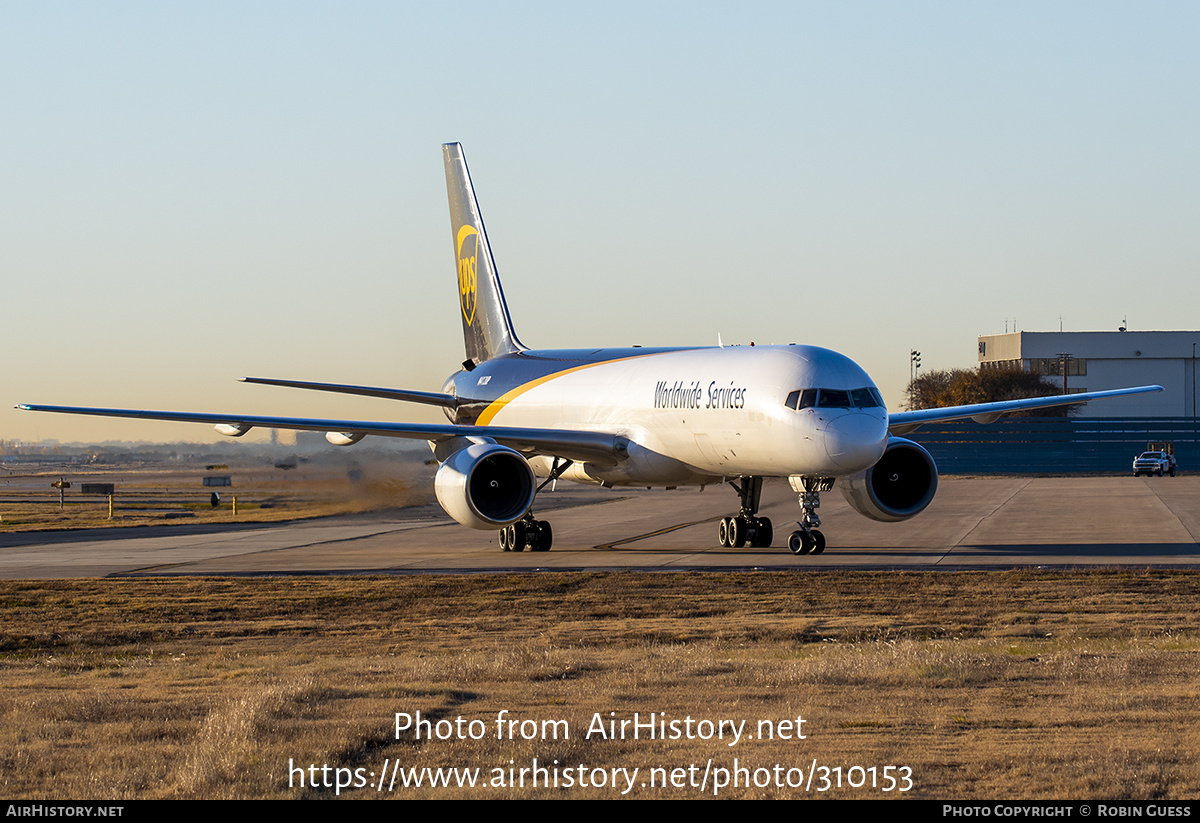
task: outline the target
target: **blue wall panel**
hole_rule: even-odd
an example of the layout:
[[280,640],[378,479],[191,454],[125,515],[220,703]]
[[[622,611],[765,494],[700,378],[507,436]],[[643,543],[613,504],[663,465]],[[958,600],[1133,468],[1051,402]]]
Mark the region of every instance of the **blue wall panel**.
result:
[[931,452],[941,473],[1113,472],[1132,473],[1132,460],[1151,442],[1174,442],[1180,472],[1200,468],[1200,445],[1197,441],[1197,418],[1006,418],[989,425],[965,421],[926,425],[905,437],[919,443]]

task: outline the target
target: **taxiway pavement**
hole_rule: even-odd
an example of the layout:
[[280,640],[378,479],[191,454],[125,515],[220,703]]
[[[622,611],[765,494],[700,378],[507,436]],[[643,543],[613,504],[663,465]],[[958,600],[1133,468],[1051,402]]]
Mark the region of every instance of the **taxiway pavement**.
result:
[[184,525],[31,533],[0,534],[0,579],[26,579],[139,575],[205,575],[451,572],[539,569],[726,569],[865,568],[950,569],[1037,565],[1200,566],[1200,477],[1171,478],[1089,477],[942,477],[935,502],[923,514],[903,523],[877,523],[854,513],[837,490],[822,495],[821,517],[829,548],[820,556],[791,556],[785,545],[800,509],[787,482],[767,481],[760,513],[774,520],[774,546],[770,550],[720,548],[717,538],[717,519],[736,512],[736,493],[720,486],[699,490],[604,490],[561,484],[558,491],[540,496],[537,514],[554,525],[554,550],[545,554],[500,552],[495,532],[475,532],[455,524],[436,506],[277,524]]

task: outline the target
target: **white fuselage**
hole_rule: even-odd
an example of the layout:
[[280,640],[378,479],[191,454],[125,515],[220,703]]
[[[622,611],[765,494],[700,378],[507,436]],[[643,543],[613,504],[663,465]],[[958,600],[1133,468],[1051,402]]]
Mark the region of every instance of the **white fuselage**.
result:
[[[789,396],[800,390],[816,388],[849,392],[875,386],[865,372],[848,358],[820,347],[794,346],[737,346],[658,352],[580,364],[564,359],[566,368],[525,383],[491,403],[478,418],[481,425],[601,431],[630,439],[628,458],[615,466],[575,465],[564,475],[570,479],[617,484],[656,485],[704,484],[726,476],[846,476],[870,468],[882,455],[887,443],[887,413],[883,407],[788,407]],[[548,471],[549,460],[536,460],[533,468],[543,475]]]

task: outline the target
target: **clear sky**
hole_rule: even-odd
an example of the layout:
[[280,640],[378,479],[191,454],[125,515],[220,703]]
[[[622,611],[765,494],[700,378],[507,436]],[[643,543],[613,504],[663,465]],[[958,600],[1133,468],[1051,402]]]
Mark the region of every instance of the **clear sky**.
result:
[[210,427],[34,414],[10,409],[17,402],[407,420],[439,420],[437,412],[405,404],[237,384],[236,376],[254,375],[438,390],[463,357],[440,143],[463,142],[519,336],[532,347],[786,342],[822,344],[851,356],[870,372],[895,410],[909,375],[908,350],[921,349],[927,369],[974,365],[977,334],[1063,329],[1200,329],[1200,5],[1193,2],[787,3],[14,2],[0,1],[0,264],[3,280],[0,439],[216,440]]

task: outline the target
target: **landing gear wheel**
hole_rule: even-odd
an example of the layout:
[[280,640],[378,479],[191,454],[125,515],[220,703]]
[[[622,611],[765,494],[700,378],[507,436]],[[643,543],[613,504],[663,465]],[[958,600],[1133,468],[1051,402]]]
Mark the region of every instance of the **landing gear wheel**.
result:
[[550,551],[552,544],[552,529],[549,521],[535,521],[536,528],[530,532],[530,550],[534,552],[546,552]]
[[737,517],[729,518],[729,524],[728,536],[731,547],[738,548],[744,547],[746,543],[747,533],[747,523],[745,518],[739,516]]
[[826,542],[824,535],[818,530],[812,530],[811,534],[814,544],[811,553],[815,555],[820,554],[825,550]]
[[789,548],[792,553],[796,555],[802,555],[809,554],[814,548],[815,542],[809,534],[803,531],[798,530],[791,533],[789,540]]
[[747,534],[747,540],[750,546],[754,548],[769,548],[773,540],[773,528],[769,518],[762,518],[754,517],[749,519]]
[[740,516],[736,517],[726,517],[721,520],[719,526],[719,538],[721,546],[727,548],[740,548],[746,545],[749,528],[749,524],[746,518]]
[[499,537],[499,542],[502,552],[509,552],[511,549],[509,527],[505,527],[500,529],[498,533]]
[[521,552],[525,550],[527,541],[527,524],[523,521],[519,521],[507,527],[509,538],[509,550],[515,552]]

